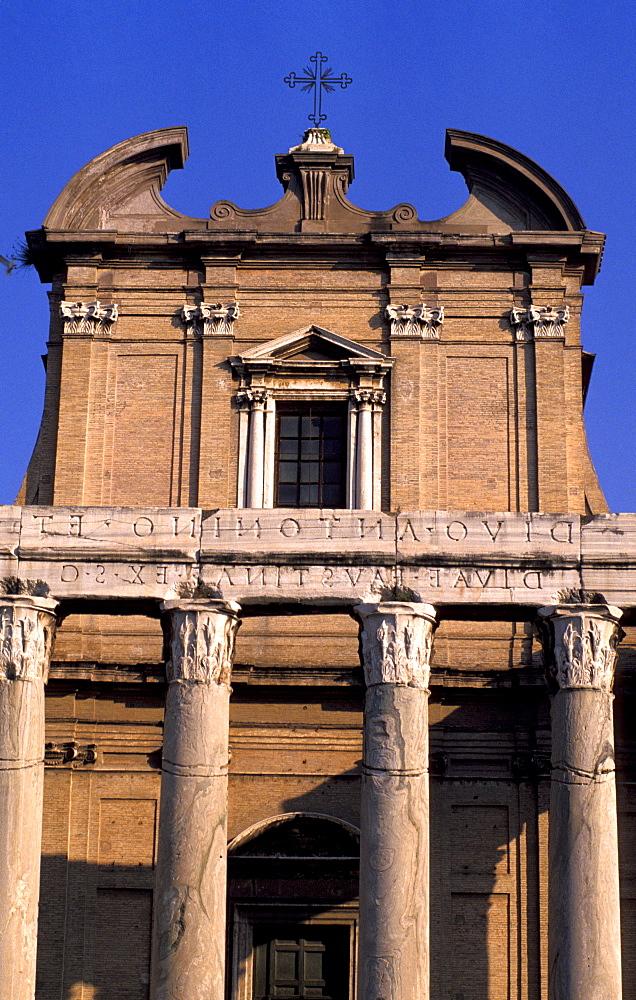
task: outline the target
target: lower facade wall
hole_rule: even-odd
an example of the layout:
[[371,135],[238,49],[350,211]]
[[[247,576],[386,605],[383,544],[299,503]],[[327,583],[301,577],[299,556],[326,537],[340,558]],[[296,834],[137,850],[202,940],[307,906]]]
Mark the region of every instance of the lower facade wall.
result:
[[[493,680],[478,687],[433,687],[430,706],[431,776],[431,1000],[547,1000],[547,860],[549,779],[544,764],[549,751],[549,704],[543,686],[503,686]],[[46,772],[37,1000],[148,1000],[154,871],[157,835],[164,688],[159,683],[104,685],[55,680],[49,684],[47,736],[51,763]],[[363,693],[361,687],[281,687],[236,683],[231,704],[231,762],[228,836],[230,841],[252,825],[284,812],[325,813],[358,827]],[[254,913],[283,914],[322,895],[321,917],[306,910],[310,917],[356,926],[355,882],[345,883],[333,872],[321,881],[313,872],[287,881],[269,877],[267,859],[248,884],[235,880],[230,869],[227,980],[230,1000],[251,1000],[237,979],[234,952],[248,941]],[[616,703],[624,954],[624,1000],[636,1000],[636,774],[633,767],[632,698],[619,692]],[[494,639],[463,660],[473,671],[496,646]],[[71,740],[78,745],[78,758],[64,762],[59,755]],[[501,643],[501,656],[510,657],[515,641]],[[441,670],[457,659],[445,653]],[[97,746],[94,763],[84,750]]]

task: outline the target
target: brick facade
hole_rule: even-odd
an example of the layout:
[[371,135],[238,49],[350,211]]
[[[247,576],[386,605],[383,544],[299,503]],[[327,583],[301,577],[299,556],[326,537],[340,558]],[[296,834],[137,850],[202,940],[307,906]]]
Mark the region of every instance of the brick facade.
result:
[[[270,209],[248,211],[217,201],[209,219],[185,218],[164,204],[159,193],[169,169],[182,167],[188,152],[185,129],[168,129],[129,140],[96,158],[71,180],[28,245],[43,281],[52,283],[46,398],[41,432],[17,502],[25,506],[118,507],[202,508],[205,515],[237,506],[241,495],[239,379],[260,380],[275,400],[303,396],[289,372],[301,367],[305,398],[346,398],[343,355],[318,334],[259,365],[254,350],[299,331],[317,327],[392,362],[382,376],[387,397],[374,419],[378,511],[477,511],[496,526],[498,513],[600,516],[608,510],[588,455],[582,412],[581,286],[594,282],[604,238],[588,231],[565,191],[535,164],[502,144],[463,132],[448,132],[446,156],[467,180],[471,197],[453,216],[422,222],[410,206],[368,213],[346,200],[354,163],[324,135],[315,134],[276,161],[285,196]],[[547,1000],[547,857],[550,735],[549,703],[531,607],[508,615],[482,613],[476,600],[463,615],[444,615],[434,638],[429,715],[431,763],[431,997],[435,1000]],[[165,680],[161,629],[156,610],[131,606],[124,615],[95,601],[89,606],[69,605],[57,636],[47,695],[47,756],[37,1000],[148,1000]],[[282,813],[320,814],[359,827],[363,686],[357,624],[346,607],[298,608],[292,616],[264,604],[244,620],[237,639],[230,710],[229,840]],[[285,873],[264,859],[260,868],[230,857],[227,998],[244,1000],[236,956],[242,929],[258,911],[283,920],[301,903],[307,920],[355,920],[355,877],[335,867]],[[624,998],[636,996],[636,937],[634,749],[630,726],[636,640],[628,626],[618,665],[617,735],[623,904]],[[440,325],[401,330],[386,309],[403,305],[444,310]],[[241,312],[221,330],[187,320],[184,307],[227,307],[235,301]],[[115,320],[85,317],[90,303],[118,307]],[[312,176],[323,194],[318,208],[307,200]],[[548,307],[566,317],[559,329],[543,317]],[[247,531],[260,512],[237,510]],[[64,316],[63,304],[81,304],[78,318]]]

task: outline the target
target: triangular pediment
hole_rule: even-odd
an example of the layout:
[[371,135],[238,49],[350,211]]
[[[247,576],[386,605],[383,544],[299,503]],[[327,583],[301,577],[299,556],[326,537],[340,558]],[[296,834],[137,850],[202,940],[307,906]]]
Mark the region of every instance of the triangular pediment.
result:
[[259,345],[241,355],[242,361],[273,360],[335,362],[343,360],[386,361],[386,355],[361,345],[316,325],[310,325],[287,335]]

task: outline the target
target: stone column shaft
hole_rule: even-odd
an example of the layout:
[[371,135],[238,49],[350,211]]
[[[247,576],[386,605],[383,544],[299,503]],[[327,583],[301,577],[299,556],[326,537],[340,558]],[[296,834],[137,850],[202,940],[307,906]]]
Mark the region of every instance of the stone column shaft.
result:
[[0,599],[0,997],[12,1000],[33,1000],[35,993],[37,930],[41,850],[45,729],[44,686],[48,673],[54,625],[55,601],[46,598],[2,595]]
[[166,667],[169,685],[166,697],[153,950],[152,1000],[221,1000],[224,996],[226,901],[228,728],[231,666],[239,605],[206,600],[166,601],[163,606],[167,621],[169,657]]
[[355,610],[363,622],[362,643],[367,691],[365,701],[364,748],[361,813],[360,894],[359,1000],[429,1000],[429,801],[428,778],[428,692],[430,650],[435,611],[430,605],[389,602],[376,605],[359,605]]
[[552,726],[552,769],[549,838],[548,934],[549,938],[549,1000],[622,1000],[616,788],[615,784],[612,688],[621,609],[600,605],[563,605],[539,609],[548,673],[553,691],[551,710]]
[[262,508],[263,504],[264,484],[265,410],[267,395],[265,390],[251,390],[252,404],[250,418],[250,433],[248,459],[248,507]]
[[[360,403],[358,417],[357,481],[358,507],[363,510],[369,510],[373,508],[373,441],[372,418],[372,406],[370,398],[363,398]],[[359,392],[358,397],[363,396],[363,392]]]

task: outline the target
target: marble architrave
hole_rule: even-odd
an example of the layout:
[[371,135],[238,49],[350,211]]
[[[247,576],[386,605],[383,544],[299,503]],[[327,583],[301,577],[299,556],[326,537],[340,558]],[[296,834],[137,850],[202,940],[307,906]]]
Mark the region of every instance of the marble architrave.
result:
[[164,600],[192,592],[202,583],[217,597],[245,604],[298,603],[345,606],[407,592],[424,603],[465,605],[484,604],[537,607],[553,603],[559,594],[581,589],[597,591],[625,608],[636,602],[636,518],[632,515],[599,515],[582,524],[580,516],[446,511],[402,512],[399,516],[360,510],[142,508],[0,507],[0,569],[4,575],[42,583],[60,600]]
[[550,801],[548,900],[549,1000],[622,1000],[618,844],[612,694],[621,609],[609,605],[564,604],[539,609],[539,625],[545,652],[549,684],[552,692],[552,771]]
[[38,911],[42,830],[45,726],[44,687],[48,674],[57,602],[48,598],[20,595],[0,596],[0,997],[14,1000],[33,1000],[35,992]]

